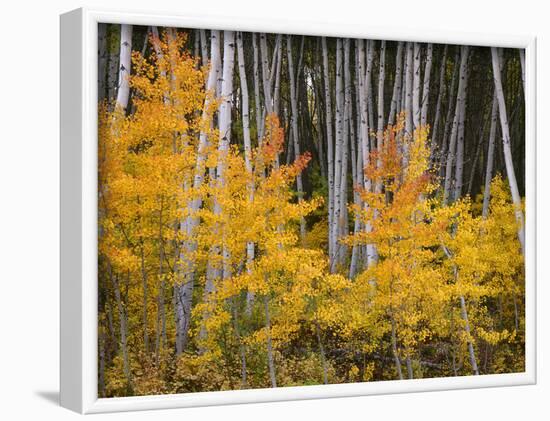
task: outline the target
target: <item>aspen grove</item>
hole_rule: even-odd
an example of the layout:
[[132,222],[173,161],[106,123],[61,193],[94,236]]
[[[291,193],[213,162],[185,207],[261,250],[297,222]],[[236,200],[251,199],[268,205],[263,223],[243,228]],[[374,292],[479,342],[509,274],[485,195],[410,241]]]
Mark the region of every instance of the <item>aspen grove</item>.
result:
[[499,48],[224,31],[98,24],[98,396],[109,397],[524,372],[525,135],[524,51]]

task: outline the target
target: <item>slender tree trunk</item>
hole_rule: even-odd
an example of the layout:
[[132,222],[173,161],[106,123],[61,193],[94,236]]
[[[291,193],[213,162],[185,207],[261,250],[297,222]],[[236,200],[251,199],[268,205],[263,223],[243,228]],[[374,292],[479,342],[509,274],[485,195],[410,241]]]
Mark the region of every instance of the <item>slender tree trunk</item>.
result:
[[[367,77],[365,76],[365,50],[364,41],[360,40],[357,40],[358,46],[358,66],[357,71],[359,79],[359,97],[360,109],[361,131],[361,143],[362,165],[363,168],[368,167],[370,159],[368,111],[367,109],[368,105],[367,94],[368,90],[366,84]],[[375,247],[371,244],[366,244],[366,259],[365,263],[369,268],[376,260],[377,255]],[[371,191],[372,187],[370,179],[363,172],[363,188],[367,191]],[[365,231],[369,233],[372,229],[371,225],[368,221],[365,225]],[[369,206],[365,202],[364,207]]]
[[[406,114],[405,119],[405,133],[412,136],[414,126],[413,121],[413,116],[414,112],[413,105],[413,58],[414,57],[413,50],[413,44],[409,42],[407,44],[406,67],[405,92],[406,92],[405,109]],[[408,162],[408,158],[409,157],[405,156],[406,161]],[[404,155],[408,155],[407,153]]]
[[493,98],[491,116],[491,123],[489,137],[485,178],[484,194],[482,212],[483,219],[488,216],[490,200],[490,191],[492,178],[492,174],[494,162],[494,155],[496,131],[498,115],[498,100],[495,91]]
[[[458,151],[457,168],[457,173],[456,177],[460,179],[454,189],[454,194],[452,195],[450,178],[451,174],[457,140],[458,137],[462,139],[458,142],[463,144],[463,116],[465,112],[466,91],[468,80],[468,71],[467,66],[469,54],[469,46],[461,46],[461,57],[457,98],[453,123],[453,130],[449,144],[449,148],[447,161],[443,205],[447,205],[451,199],[457,200],[460,195],[462,180],[462,168],[460,168],[462,164],[460,156],[462,152]],[[467,310],[465,304],[464,295],[459,295],[462,317],[465,323],[465,330],[468,337],[468,347],[470,360],[475,374],[478,374],[476,359],[470,333],[470,329]],[[462,133],[459,135],[458,124],[462,124]],[[458,278],[458,268],[454,267],[455,277]],[[445,253],[450,257],[449,252],[444,248]],[[459,122],[462,118],[462,123]]]
[[118,108],[119,106],[125,113],[128,106],[130,89],[129,84],[129,80],[131,68],[132,37],[133,25],[121,24],[120,49],[119,71],[118,82],[117,98],[116,102]]
[[[342,150],[341,177],[339,185],[340,193],[340,200],[338,204],[340,208],[340,221],[338,235],[339,239],[344,238],[349,234],[348,229],[348,201],[347,196],[349,156],[350,130],[351,108],[351,87],[350,64],[350,40],[346,38],[342,41],[343,53],[343,93],[342,91],[344,107],[343,113]],[[338,262],[340,266],[344,265],[347,255],[347,246],[339,241],[339,245]]]
[[426,57],[426,62],[425,67],[422,94],[422,100],[420,116],[420,122],[421,126],[426,126],[427,124],[429,104],[430,83],[432,62],[433,48],[433,44],[429,43],[427,46]]
[[466,194],[471,197],[472,192],[473,184],[477,174],[477,168],[480,158],[483,141],[485,134],[485,122],[480,132],[472,165],[471,166],[467,190]]
[[109,276],[111,280],[118,309],[120,329],[120,343],[123,360],[123,368],[128,388],[131,388],[131,375],[129,361],[127,341],[127,317],[124,303],[123,305],[120,289],[119,279],[117,274],[113,275],[109,268]]
[[[218,152],[218,160],[216,169],[217,185],[222,188],[225,184],[225,177],[226,161],[231,138],[231,111],[233,103],[233,78],[235,47],[235,33],[232,31],[224,31],[223,38],[224,43],[223,56],[223,65],[220,97],[221,95],[221,102],[219,107],[218,124],[219,133]],[[214,245],[210,251],[216,256],[221,250],[222,256],[222,275],[224,280],[230,277],[229,259],[230,259],[229,251],[226,245],[226,235],[225,230],[222,226],[222,232],[217,233],[221,236],[221,245]],[[220,215],[222,210],[221,205],[215,197],[213,206],[215,215]],[[221,228],[218,225],[217,229]],[[214,272],[212,267],[212,274]]]
[[[225,186],[225,170],[227,165],[226,160],[231,139],[231,133],[232,119],[231,112],[233,104],[233,79],[235,48],[235,33],[232,31],[224,31],[224,38],[223,77],[221,94],[222,100],[219,113],[219,142],[218,146],[219,158],[217,166],[217,173],[218,181],[221,186]],[[228,251],[224,245],[223,250],[224,274],[224,279],[229,276],[228,257]],[[215,213],[220,214],[222,209],[218,201],[215,204]]]
[[[115,50],[113,45],[109,42],[107,42],[108,58],[107,81],[107,101],[108,99],[111,111],[116,100],[118,81],[119,66],[120,54],[118,50]],[[111,39],[108,35],[110,34],[107,32],[107,41]],[[116,47],[120,47],[119,43]]]
[[459,76],[460,65],[458,65],[460,57],[460,50],[457,46],[455,57],[453,74],[449,91],[448,104],[448,109],[446,114],[444,131],[439,161],[440,161],[441,175],[443,177],[445,176],[447,152],[449,148],[450,140],[450,136],[455,108],[456,102],[456,81]]
[[521,66],[522,82],[523,87],[524,95],[526,95],[525,76],[525,49],[519,49],[520,63]]
[[103,23],[99,23],[98,26],[98,102],[102,102],[107,96],[107,61],[108,57],[107,52],[107,24]]
[[271,83],[270,85],[271,74],[269,66],[268,57],[266,34],[262,33],[260,35],[260,49],[262,69],[263,87],[265,108],[268,115],[273,112],[273,105],[271,95]]
[[420,125],[421,110],[420,107],[420,83],[421,77],[420,73],[421,69],[421,59],[420,55],[421,49],[419,43],[415,42],[413,46],[413,102],[412,106],[413,120],[413,129],[416,130]]
[[[385,51],[386,45],[384,39],[380,43],[379,73],[378,84],[378,108],[377,147],[378,154],[382,151],[384,131],[384,94],[385,72]],[[380,180],[376,185],[375,192],[380,194],[382,190],[382,183]],[[382,163],[380,158],[377,159],[377,167],[380,168]]]
[[[199,219],[196,214],[202,204],[202,197],[198,194],[188,205],[190,213],[182,227],[185,232],[186,239],[182,248],[180,259],[183,263],[183,271],[181,275],[182,283],[175,285],[176,301],[176,349],[178,355],[183,352],[187,344],[188,331],[190,322],[195,273],[195,263],[192,258],[197,246],[194,232],[199,223]],[[213,30],[211,34],[211,51],[210,68],[206,87],[207,91],[202,118],[205,125],[210,124],[208,113],[209,106],[216,95],[218,72],[220,60],[220,31]],[[206,154],[208,143],[208,132],[203,130],[199,135],[199,143],[197,149],[197,156],[193,181],[193,190],[198,192],[204,182]],[[205,300],[208,302],[214,289],[213,278],[207,275],[205,290]],[[206,332],[201,329],[203,339]]]
[[461,314],[463,319],[465,323],[465,331],[468,338],[468,347],[470,359],[470,363],[472,367],[473,375],[479,375],[478,367],[473,346],[473,342],[471,336],[471,331],[465,301],[464,296],[460,295]]
[[389,125],[394,125],[397,113],[400,112],[401,97],[402,83],[402,77],[403,73],[402,69],[403,53],[403,42],[399,42],[397,47],[396,58],[396,67],[394,84],[390,108],[389,117],[387,123]]
[[396,333],[395,322],[392,314],[391,323],[391,333],[392,351],[394,358],[395,363],[398,376],[400,380],[403,380],[403,376],[401,364],[397,347],[397,342]]
[[497,48],[493,47],[491,49],[494,81],[495,85],[495,90],[497,97],[503,142],[503,148],[506,170],[512,197],[515,208],[515,213],[518,224],[518,235],[523,255],[525,250],[525,235],[524,220],[521,199],[517,183],[513,164],[512,153],[510,145],[510,137],[506,107],[502,85],[500,66],[500,60]]
[[143,239],[141,242],[140,258],[142,279],[142,296],[143,300],[142,305],[142,318],[143,328],[144,350],[146,354],[149,352],[149,346],[148,323],[148,286],[147,273],[145,263],[144,248]]
[[333,235],[334,217],[334,156],[333,143],[332,112],[330,80],[330,74],[328,58],[328,50],[325,36],[322,39],[323,63],[325,100],[326,108],[326,116],[325,120],[326,124],[327,148],[328,176],[329,197],[328,214],[328,228],[329,236],[328,245],[329,257],[333,258],[334,255],[335,243]]
[[[245,159],[245,165],[250,180],[248,188],[249,192],[249,199],[252,203],[254,199],[254,189],[252,159],[252,151],[250,131],[249,104],[248,83],[247,83],[242,31],[237,34],[237,50],[240,84],[241,88],[242,104],[243,137],[244,141]],[[250,273],[255,256],[255,246],[254,242],[247,242],[247,271]],[[246,309],[247,314],[250,314],[252,305],[254,298],[254,293],[247,290]],[[246,360],[242,363],[246,365]],[[243,358],[246,358],[244,353]]]
[[402,113],[404,113],[405,119],[404,117],[405,128],[406,130],[407,118],[408,118],[407,113],[407,103],[408,99],[407,94],[408,82],[407,84],[408,74],[408,43],[405,43],[403,49],[402,79],[400,98],[401,98],[401,102],[397,104],[399,108],[397,109]]
[[340,187],[342,175],[343,140],[343,130],[344,124],[343,120],[344,108],[343,69],[342,50],[342,39],[336,38],[336,70],[335,93],[336,104],[335,117],[335,126],[336,130],[334,160],[334,193],[332,206],[334,214],[333,219],[332,236],[334,244],[333,253],[331,257],[331,270],[333,273],[336,269],[337,258],[340,251],[339,235],[342,222],[341,220],[340,207],[341,189]]
[[208,59],[209,55],[208,50],[208,44],[206,34],[206,30],[202,29],[201,28],[199,34],[200,38],[201,58],[201,62],[202,66],[206,66],[208,63]]
[[[364,120],[362,119],[361,104],[361,87],[363,86],[362,67],[360,64],[360,55],[364,63],[364,50],[360,53],[363,46],[363,40],[356,40],[355,45],[355,85],[356,89],[355,96],[355,107],[356,139],[352,139],[352,143],[356,143],[356,170],[353,181],[354,189],[354,204],[358,209],[361,205],[361,199],[356,187],[364,187],[364,173],[363,164],[362,135]],[[355,277],[361,256],[361,246],[355,240],[352,249],[349,273],[349,278],[352,279]],[[355,212],[354,221],[354,235],[359,233],[362,229],[361,223],[361,219],[358,212]]]
[[165,316],[164,301],[165,288],[164,267],[164,262],[165,254],[164,249],[163,226],[163,201],[161,198],[161,207],[159,213],[159,234],[158,238],[159,246],[159,256],[158,269],[160,284],[157,299],[157,318],[156,327],[155,350],[155,362],[159,362],[160,351],[166,344]]
[[[366,55],[367,59],[366,68],[366,81],[365,81],[367,100],[367,105],[368,123],[370,127],[373,131],[375,127],[374,118],[373,93],[372,88],[372,70],[374,59],[374,40],[365,40],[366,50]],[[371,150],[375,150],[375,146],[371,145]],[[374,139],[370,141],[374,144]]]
[[459,81],[457,98],[453,123],[453,127],[449,143],[449,147],[447,153],[447,157],[444,187],[444,205],[449,202],[452,191],[451,181],[453,164],[455,160],[456,146],[458,135],[459,120],[461,116],[462,105],[465,99],[467,79],[467,66],[469,51],[469,46],[462,46],[461,59],[459,75]]
[[435,116],[432,130],[431,155],[432,159],[435,148],[438,144],[437,137],[439,129],[440,123],[441,105],[443,96],[445,95],[446,88],[445,77],[446,73],[447,51],[448,47],[449,46],[445,45],[442,56],[439,77],[438,95],[436,105]]
[[[369,133],[367,109],[366,89],[364,76],[365,72],[365,49],[363,40],[356,40],[358,55],[358,65],[357,69],[359,90],[359,106],[360,127],[361,149],[363,167],[367,167],[369,163]],[[366,190],[370,190],[371,186],[369,178],[364,176],[364,183],[363,188]]]
[[459,106],[458,123],[457,140],[456,163],[455,183],[454,190],[454,201],[458,200],[462,196],[463,178],[464,156],[465,141],[464,137],[465,127],[465,120],[467,100],[466,90],[467,91],[469,69],[466,67],[466,73],[464,83],[463,97]]
[[[297,79],[299,78],[299,74],[295,76],[292,52],[292,36],[287,34],[287,56],[289,76],[290,93],[291,113],[290,117],[291,121],[292,135],[294,149],[294,153],[297,159],[300,155],[300,147],[298,131],[298,109],[296,92],[297,90]],[[296,177],[296,184],[298,196],[298,200],[301,204],[303,200],[303,186],[301,173],[298,173]],[[306,232],[305,219],[302,217],[300,220],[300,236],[303,242]]]
[[269,301],[267,296],[264,297],[265,322],[267,335],[267,351],[268,365],[271,384],[274,389],[277,385],[275,367],[272,342],[271,331],[271,326],[269,306]]
[[261,145],[262,141],[263,133],[263,127],[262,112],[260,92],[259,60],[258,58],[257,35],[256,33],[252,33],[253,53],[254,84],[254,91],[255,113],[256,121],[257,137],[258,145]]
[[276,62],[275,81],[273,92],[274,111],[278,116],[280,113],[280,87],[281,77],[282,55],[283,48],[282,45],[282,41],[279,41],[279,46],[277,50]]

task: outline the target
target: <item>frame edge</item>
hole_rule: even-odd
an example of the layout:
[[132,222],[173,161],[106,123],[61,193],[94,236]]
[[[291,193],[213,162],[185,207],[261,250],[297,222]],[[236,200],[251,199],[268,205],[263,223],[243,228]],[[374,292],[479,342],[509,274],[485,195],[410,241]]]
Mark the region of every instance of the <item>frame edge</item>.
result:
[[60,16],[60,323],[60,405],[73,411],[83,413],[83,366],[82,291],[82,153],[83,117],[83,62],[82,57],[84,48],[83,27],[84,9],[76,9]]
[[[95,286],[88,283],[93,275],[86,270],[94,258],[90,255],[92,227],[88,227],[92,213],[88,207],[97,202],[90,195],[96,186],[88,185],[92,179],[94,157],[88,156],[96,148],[93,123],[95,116],[91,103],[94,99],[95,70],[90,57],[98,52],[90,28],[99,21],[143,23],[144,18],[159,24],[194,27],[190,23],[205,23],[210,20],[212,26],[222,26],[227,19],[218,22],[219,17],[168,15],[85,8],[68,12],[61,17],[61,234],[61,406],[80,413],[96,413],[251,403],[362,396],[396,393],[413,393],[455,389],[529,385],[536,384],[536,310],[535,306],[536,268],[535,255],[536,251],[535,224],[536,189],[533,183],[529,206],[528,228],[531,235],[532,248],[526,263],[530,270],[526,291],[530,292],[527,333],[531,335],[533,342],[526,346],[526,356],[529,360],[524,372],[505,375],[460,378],[426,379],[402,382],[394,380],[390,386],[381,381],[368,386],[363,384],[295,387],[273,393],[270,389],[189,394],[102,399],[97,398],[97,376],[97,332],[93,333],[89,329],[95,328],[97,319],[97,300],[87,295]],[[526,168],[526,179],[535,183],[536,139],[536,37],[531,35],[507,37],[496,42],[496,34],[459,34],[446,39],[438,32],[427,36],[439,38],[440,42],[457,43],[460,36],[469,45],[479,45],[471,39],[482,39],[483,44],[488,43],[510,48],[525,48],[527,55],[526,81],[527,85],[526,106],[531,113],[526,121]],[[255,25],[242,19],[231,26],[252,30]],[[345,31],[340,23],[335,31],[350,36],[360,29],[354,27]],[[411,31],[392,31],[406,38],[411,38]],[[314,33],[320,24],[308,22]],[[281,29],[282,21],[267,26]],[[387,32],[375,27],[374,32]],[[289,24],[287,30],[292,32],[293,25]],[[77,361],[62,361],[70,357]]]

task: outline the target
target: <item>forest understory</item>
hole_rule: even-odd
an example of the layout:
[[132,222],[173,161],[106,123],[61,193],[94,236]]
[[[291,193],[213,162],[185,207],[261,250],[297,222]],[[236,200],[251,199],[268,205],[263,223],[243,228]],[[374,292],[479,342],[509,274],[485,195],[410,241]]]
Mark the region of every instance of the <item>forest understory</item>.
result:
[[524,51],[499,48],[224,31],[98,24],[98,395],[110,397],[523,372],[525,363],[525,212],[525,140]]

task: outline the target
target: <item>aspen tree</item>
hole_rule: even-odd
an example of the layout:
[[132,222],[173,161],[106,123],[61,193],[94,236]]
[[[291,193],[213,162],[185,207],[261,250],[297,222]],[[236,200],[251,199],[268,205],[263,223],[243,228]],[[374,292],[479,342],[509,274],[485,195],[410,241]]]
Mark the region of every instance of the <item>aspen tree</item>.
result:
[[500,68],[500,60],[497,48],[491,47],[492,62],[495,90],[497,97],[500,120],[504,156],[507,176],[512,196],[513,203],[516,208],[516,217],[518,224],[518,237],[521,244],[522,252],[524,255],[525,247],[525,235],[524,220],[522,206],[514,169],[512,153],[510,145],[510,133],[503,89],[502,84],[502,80]]
[[332,123],[332,112],[329,65],[328,56],[328,50],[326,38],[322,36],[323,71],[324,77],[325,111],[326,115],[325,119],[326,125],[327,149],[328,177],[328,252],[332,259],[336,248],[335,239],[333,234],[334,230],[334,195],[335,187],[334,164],[333,126]]
[[494,162],[494,155],[496,132],[498,116],[498,101],[495,93],[493,96],[491,116],[491,121],[488,144],[486,169],[485,174],[485,182],[482,211],[482,215],[484,218],[488,215],[490,199],[490,192],[492,177]]
[[[291,110],[291,123],[294,152],[296,157],[300,157],[300,148],[298,130],[298,109],[296,92],[297,90],[297,80],[299,76],[295,74],[292,52],[292,35],[287,35],[287,55],[289,78]],[[303,199],[303,192],[302,175],[298,173],[296,180],[298,199],[301,203]],[[305,237],[306,231],[305,221],[302,217],[300,221],[300,235],[302,239]]]
[[420,127],[421,117],[421,106],[420,102],[421,78],[420,71],[421,73],[421,59],[420,55],[421,51],[420,43],[415,42],[413,45],[413,83],[412,87],[413,93],[412,105],[413,125],[414,130]]
[[133,25],[121,24],[120,47],[120,58],[119,62],[118,85],[116,103],[118,108],[119,107],[124,111],[126,111],[128,106],[130,92],[129,79],[131,72],[132,34],[133,30]]
[[446,91],[446,87],[445,80],[447,64],[447,50],[449,46],[445,45],[442,56],[441,61],[439,76],[438,93],[436,105],[434,121],[431,132],[432,139],[431,146],[431,156],[433,159],[434,149],[438,146],[438,141],[437,141],[440,123],[441,113],[441,107],[442,101]]
[[429,97],[430,93],[430,81],[432,62],[433,48],[433,44],[429,43],[427,46],[426,55],[426,60],[424,72],[424,76],[422,92],[422,96],[420,118],[420,126],[426,126],[428,118]]
[[401,107],[402,76],[403,76],[402,66],[403,58],[403,42],[398,42],[395,63],[395,72],[394,85],[393,89],[389,115],[387,125],[393,125],[395,122],[395,118]]
[[[413,43],[407,42],[406,67],[405,90],[405,133],[411,136],[413,132],[414,128],[413,120],[415,111],[413,107],[414,102],[413,97],[413,62],[414,58]],[[407,159],[406,152],[405,154],[405,160]]]

